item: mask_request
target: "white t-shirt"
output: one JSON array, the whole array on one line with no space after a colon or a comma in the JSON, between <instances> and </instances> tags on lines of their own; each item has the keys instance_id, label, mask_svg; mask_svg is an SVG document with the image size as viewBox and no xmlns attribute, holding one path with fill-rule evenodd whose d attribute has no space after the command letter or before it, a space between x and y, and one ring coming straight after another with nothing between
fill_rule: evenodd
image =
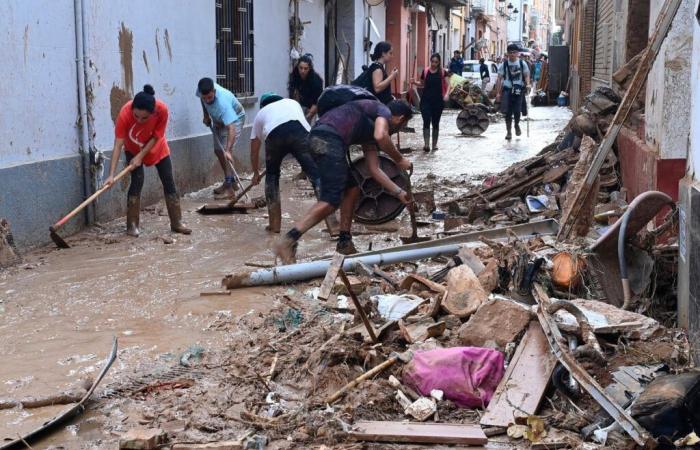
<instances>
[{"instance_id":1,"label":"white t-shirt","mask_svg":"<svg viewBox=\"0 0 700 450\"><path fill-rule=\"evenodd\" d=\"M296 120L309 132L310 126L305 117L301 106L297 101L290 99L282 99L268 105L261 109L256 116L252 127L251 140L258 138L264 141L271 132L277 127L290 121Z\"/></svg>"}]
</instances>

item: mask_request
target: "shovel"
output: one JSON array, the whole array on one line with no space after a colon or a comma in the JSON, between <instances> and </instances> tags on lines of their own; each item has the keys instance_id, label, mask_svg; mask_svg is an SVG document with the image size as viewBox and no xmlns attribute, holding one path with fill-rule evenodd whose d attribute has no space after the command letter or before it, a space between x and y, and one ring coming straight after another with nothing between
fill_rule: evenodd
<instances>
[{"instance_id":1,"label":"shovel","mask_svg":"<svg viewBox=\"0 0 700 450\"><path fill-rule=\"evenodd\" d=\"M401 241L405 244L423 242L431 240L431 237L419 237L417 234L417 225L415 209L415 202L413 196L410 180L410 177L408 177L408 186L407 184L408 193L411 199L411 203L408 208L410 215L412 231L412 235L408 237L401 236Z\"/></svg>"},{"instance_id":2,"label":"shovel","mask_svg":"<svg viewBox=\"0 0 700 450\"><path fill-rule=\"evenodd\" d=\"M247 196L248 191L254 186L252 182L247 186L236 197L226 204L222 205L216 205L210 206L206 204L197 209L196 212L205 215L234 214L232 213L246 213L248 208L244 206L235 206L238 201L245 196ZM266 175L266 171L261 172L261 179Z\"/></svg>"},{"instance_id":3,"label":"shovel","mask_svg":"<svg viewBox=\"0 0 700 450\"><path fill-rule=\"evenodd\" d=\"M67 222L103 193L111 188L111 186L103 186L84 201L77 207L53 225L49 227L50 232L50 236L54 243L60 248L70 248L70 245L62 238L57 234L57 230L63 226ZM133 170L132 166L127 164L127 167L117 174L114 179L115 183Z\"/></svg>"}]
</instances>

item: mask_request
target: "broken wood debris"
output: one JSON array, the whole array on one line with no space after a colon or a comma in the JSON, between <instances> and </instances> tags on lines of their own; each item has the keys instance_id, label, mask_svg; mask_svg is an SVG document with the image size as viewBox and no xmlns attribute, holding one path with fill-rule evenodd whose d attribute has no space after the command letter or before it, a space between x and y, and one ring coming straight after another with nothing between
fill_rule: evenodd
<instances>
[{"instance_id":1,"label":"broken wood debris","mask_svg":"<svg viewBox=\"0 0 700 450\"><path fill-rule=\"evenodd\" d=\"M391 422L370 422L365 421L357 423L349 434L353 439L364 441L433 444L450 444L483 445L487 443L488 439L479 426L459 424L451 424Z\"/></svg>"}]
</instances>

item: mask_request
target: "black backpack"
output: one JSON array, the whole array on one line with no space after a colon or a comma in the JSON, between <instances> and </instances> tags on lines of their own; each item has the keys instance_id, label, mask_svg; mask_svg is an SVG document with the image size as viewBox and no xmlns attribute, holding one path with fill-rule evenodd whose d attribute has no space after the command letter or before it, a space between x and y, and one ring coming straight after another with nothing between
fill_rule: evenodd
<instances>
[{"instance_id":1,"label":"black backpack","mask_svg":"<svg viewBox=\"0 0 700 450\"><path fill-rule=\"evenodd\" d=\"M379 100L371 92L364 88L352 85L337 85L326 88L321 94L317 103L318 113L319 117L323 116L326 112L349 102L357 100Z\"/></svg>"},{"instance_id":2,"label":"black backpack","mask_svg":"<svg viewBox=\"0 0 700 450\"><path fill-rule=\"evenodd\" d=\"M379 63L373 62L369 67L365 66L362 66L363 72L355 79L351 83L351 85L363 88L373 93L372 72L378 68L383 68Z\"/></svg>"}]
</instances>

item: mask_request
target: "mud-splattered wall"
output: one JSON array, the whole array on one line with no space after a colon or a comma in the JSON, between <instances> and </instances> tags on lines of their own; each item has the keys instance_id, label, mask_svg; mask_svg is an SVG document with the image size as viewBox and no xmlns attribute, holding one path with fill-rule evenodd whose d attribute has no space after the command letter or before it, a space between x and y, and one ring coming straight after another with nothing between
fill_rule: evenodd
<instances>
[{"instance_id":1,"label":"mud-splattered wall","mask_svg":"<svg viewBox=\"0 0 700 450\"><path fill-rule=\"evenodd\" d=\"M116 0L108 2L88 1L88 32L90 67L88 75L94 97L92 108L96 132L95 141L97 148L104 150L110 148L113 142L113 119L124 100L133 96L146 83L153 85L156 91L156 96L168 104L170 111L168 138L174 141L207 132L201 122L201 108L194 94L197 81L203 76L213 76L215 72L215 38L214 3L171 0L156 2L139 2L131 0Z\"/></svg>"}]
</instances>

